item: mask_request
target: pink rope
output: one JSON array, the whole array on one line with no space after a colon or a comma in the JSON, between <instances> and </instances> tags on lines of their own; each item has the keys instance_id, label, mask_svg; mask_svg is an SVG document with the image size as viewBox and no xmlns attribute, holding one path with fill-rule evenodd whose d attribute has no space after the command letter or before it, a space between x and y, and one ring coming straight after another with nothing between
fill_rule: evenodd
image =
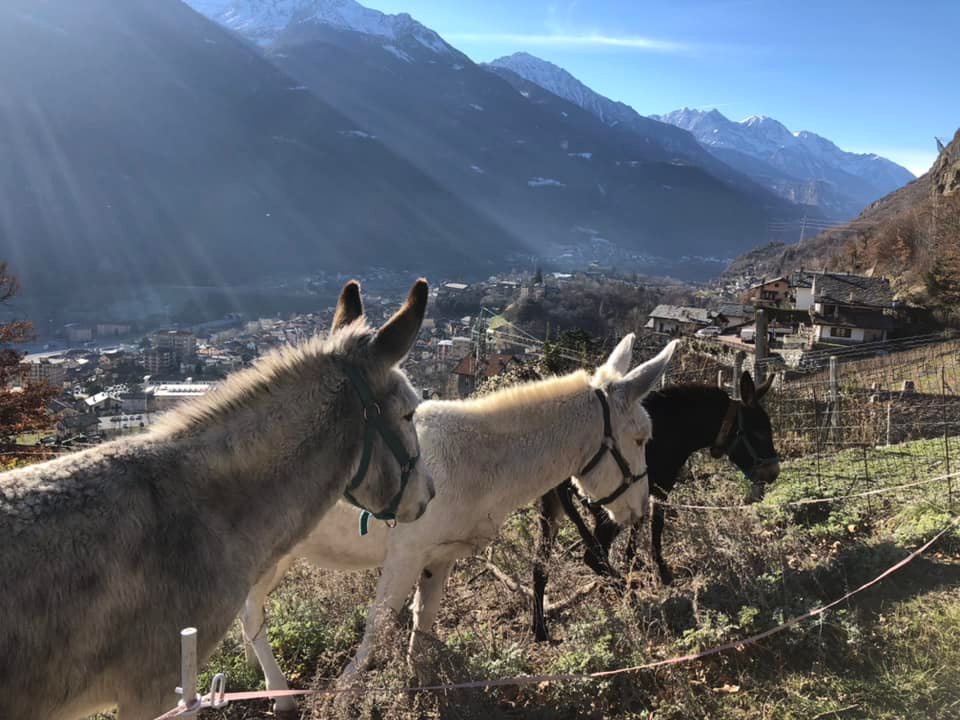
<instances>
[{"instance_id":1,"label":"pink rope","mask_svg":"<svg viewBox=\"0 0 960 720\"><path fill-rule=\"evenodd\" d=\"M550 674L413 687L375 688L331 688L316 690L256 691L227 693L223 696L229 701L241 701L312 695L371 694L385 694L432 692L512 686L522 686L556 682L575 682L599 680L621 675L677 665L702 659L735 649L742 649L820 615L879 583L911 562L924 553L948 532L960 523L960 516L956 516L930 540L873 579L829 603L790 619L774 627L743 639L731 641L706 650L638 665L598 672L577 674ZM183 709L175 708L155 720L168 720L183 714Z\"/></svg>"}]
</instances>

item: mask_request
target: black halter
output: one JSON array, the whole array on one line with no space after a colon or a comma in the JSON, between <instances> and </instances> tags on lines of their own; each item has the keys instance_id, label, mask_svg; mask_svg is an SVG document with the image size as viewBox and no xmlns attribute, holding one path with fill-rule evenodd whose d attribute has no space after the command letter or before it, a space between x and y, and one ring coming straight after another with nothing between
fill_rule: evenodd
<instances>
[{"instance_id":1,"label":"black halter","mask_svg":"<svg viewBox=\"0 0 960 720\"><path fill-rule=\"evenodd\" d=\"M755 485L760 485L752 478L757 469L763 466L778 463L780 458L775 454L768 457L761 456L750 441L749 436L744 427L743 410L743 405L741 401L730 399L727 412L719 433L710 450L712 456L718 458L725 454L730 457L737 446L743 444L751 458L753 465L743 474ZM733 430L733 423L736 419L736 431Z\"/></svg>"},{"instance_id":2,"label":"black halter","mask_svg":"<svg viewBox=\"0 0 960 720\"><path fill-rule=\"evenodd\" d=\"M603 413L604 431L604 437L600 448L577 475L581 478L594 469L608 452L612 455L623 476L623 482L611 494L596 500L590 500L586 498L581 498L581 502L585 505L605 505L617 499L629 489L635 483L647 476L646 467L642 474L634 474L628 462L619 449L613 435L610 410L606 395L601 389L595 389L595 393L601 404Z\"/></svg>"},{"instance_id":3,"label":"black halter","mask_svg":"<svg viewBox=\"0 0 960 720\"><path fill-rule=\"evenodd\" d=\"M419 455L410 455L399 438L385 423L381 415L381 410L362 374L349 364L341 366L356 391L362 403L365 428L360 464L357 471L343 493L346 500L361 510L359 525L359 535L366 535L369 518L373 517L390 523L396 521L396 514L409 480L419 459ZM357 501L352 492L360 486L365 478L372 458L374 438L378 433L382 438L400 465L401 473L399 488L387 506L379 512L369 510Z\"/></svg>"}]
</instances>

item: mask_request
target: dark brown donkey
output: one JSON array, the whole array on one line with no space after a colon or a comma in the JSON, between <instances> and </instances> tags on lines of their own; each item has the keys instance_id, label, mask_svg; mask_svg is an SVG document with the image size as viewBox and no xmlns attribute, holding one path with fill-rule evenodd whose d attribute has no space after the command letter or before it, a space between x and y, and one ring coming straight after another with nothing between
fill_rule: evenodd
<instances>
[{"instance_id":1,"label":"dark brown donkey","mask_svg":"<svg viewBox=\"0 0 960 720\"><path fill-rule=\"evenodd\" d=\"M757 389L749 373L744 372L740 379L740 400L732 399L723 389L699 384L676 385L650 394L641 402L652 420L654 433L645 450L651 495L662 502L677 482L679 470L695 451L709 447L712 457L727 456L752 483L747 502L762 500L765 485L773 482L779 474L779 461L774 446L770 419L759 402L772 385L773 375ZM594 517L594 530L588 528L576 506L579 497L569 479L540 499L540 531L533 572L533 632L538 641L548 640L543 604L548 578L545 565L550 556L563 513L575 523L585 543L584 562L599 575L619 579L620 575L609 562L609 549L622 528L611 520L602 509L583 502ZM668 585L672 580L672 575L662 556L661 541L665 518L663 505L658 501L653 507L652 548L662 582ZM634 562L638 526L634 526L626 552L628 566Z\"/></svg>"}]
</instances>

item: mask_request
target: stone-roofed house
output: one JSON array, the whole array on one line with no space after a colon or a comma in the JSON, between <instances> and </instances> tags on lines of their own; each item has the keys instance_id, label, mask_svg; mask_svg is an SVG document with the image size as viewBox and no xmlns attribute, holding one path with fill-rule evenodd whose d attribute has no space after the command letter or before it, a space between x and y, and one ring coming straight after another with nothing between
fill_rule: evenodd
<instances>
[{"instance_id":1,"label":"stone-roofed house","mask_svg":"<svg viewBox=\"0 0 960 720\"><path fill-rule=\"evenodd\" d=\"M812 282L812 305L810 312L813 328L812 341L845 344L885 341L889 332L899 326L898 305L895 301L893 291L887 278L835 273L815 273Z\"/></svg>"},{"instance_id":2,"label":"stone-roofed house","mask_svg":"<svg viewBox=\"0 0 960 720\"><path fill-rule=\"evenodd\" d=\"M649 315L645 327L655 332L672 335L687 335L692 334L701 328L717 323L722 317L718 312L701 308L660 304Z\"/></svg>"}]
</instances>

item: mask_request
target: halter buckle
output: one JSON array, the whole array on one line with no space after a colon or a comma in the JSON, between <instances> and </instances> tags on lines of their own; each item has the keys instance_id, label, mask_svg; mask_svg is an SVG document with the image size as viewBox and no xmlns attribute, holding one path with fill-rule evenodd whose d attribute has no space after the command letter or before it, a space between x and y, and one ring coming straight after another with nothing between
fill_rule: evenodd
<instances>
[{"instance_id":1,"label":"halter buckle","mask_svg":"<svg viewBox=\"0 0 960 720\"><path fill-rule=\"evenodd\" d=\"M371 405L363 408L363 417L365 421L369 421L370 417L369 411L372 409L376 409L376 413L375 417L381 417L382 413L381 409L378 403L375 402Z\"/></svg>"}]
</instances>

